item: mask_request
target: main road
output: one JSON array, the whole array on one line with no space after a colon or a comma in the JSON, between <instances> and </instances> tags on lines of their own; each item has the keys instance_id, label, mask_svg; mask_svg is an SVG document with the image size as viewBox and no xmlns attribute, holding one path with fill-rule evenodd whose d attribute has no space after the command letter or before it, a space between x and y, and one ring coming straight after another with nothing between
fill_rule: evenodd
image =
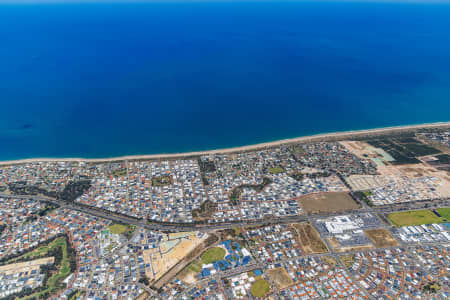
<instances>
[{"instance_id":1,"label":"main road","mask_svg":"<svg viewBox=\"0 0 450 300\"><path fill-rule=\"evenodd\" d=\"M303 214L294 216L272 217L267 217L263 219L251 220L242 220L234 222L222 223L196 224L185 224L148 222L145 220L141 220L101 209L84 205L74 202L68 203L64 201L41 196L31 196L0 194L0 197L12 197L26 199L31 199L35 201L46 202L57 204L62 208L73 210L117 222L143 227L149 230L156 230L168 232L197 231L211 231L223 229L227 229L239 226L261 225L265 225L285 223L294 223L314 220L349 213L377 213L384 214L399 211L422 209L431 209L450 206L450 198L436 199L432 199L403 203L379 207L363 207L359 209L352 210L335 213L320 213L311 215Z\"/></svg>"}]
</instances>

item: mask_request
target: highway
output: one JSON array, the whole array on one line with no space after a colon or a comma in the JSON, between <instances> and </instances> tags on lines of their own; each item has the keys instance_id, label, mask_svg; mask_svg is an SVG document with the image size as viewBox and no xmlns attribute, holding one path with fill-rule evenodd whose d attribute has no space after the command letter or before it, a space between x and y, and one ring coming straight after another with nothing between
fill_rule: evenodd
<instances>
[{"instance_id":1,"label":"highway","mask_svg":"<svg viewBox=\"0 0 450 300\"><path fill-rule=\"evenodd\" d=\"M438 199L431 199L397 204L379 207L368 207L363 206L359 209L333 213L303 214L302 215L278 217L265 217L264 219L250 220L245 220L229 223L192 224L156 223L150 223L145 220L140 220L111 212L80 204L75 202L69 203L59 200L41 196L31 196L0 194L0 197L13 197L27 199L31 199L36 201L53 203L58 205L62 208L73 210L117 222L143 227L149 230L157 230L167 232L200 231L205 232L233 228L239 226L250 226L265 225L285 223L293 223L311 221L318 219L350 213L364 213L387 214L392 212L422 209L432 209L450 206L450 198Z\"/></svg>"}]
</instances>

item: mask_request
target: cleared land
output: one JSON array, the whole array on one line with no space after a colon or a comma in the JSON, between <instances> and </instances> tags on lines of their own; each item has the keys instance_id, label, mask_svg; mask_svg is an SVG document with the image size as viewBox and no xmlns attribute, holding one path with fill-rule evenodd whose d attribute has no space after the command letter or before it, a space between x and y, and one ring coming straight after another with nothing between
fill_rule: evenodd
<instances>
[{"instance_id":1,"label":"cleared land","mask_svg":"<svg viewBox=\"0 0 450 300\"><path fill-rule=\"evenodd\" d=\"M10 274L14 274L22 272L30 272L33 270L38 270L41 265L52 264L53 264L55 258L51 257L47 257L47 258L36 259L36 260L24 262L15 263L2 266L0 266L0 272L4 273L8 275Z\"/></svg>"},{"instance_id":2,"label":"cleared land","mask_svg":"<svg viewBox=\"0 0 450 300\"><path fill-rule=\"evenodd\" d=\"M365 233L374 244L377 248L390 247L394 246L398 246L398 243L387 230L383 229L368 229L370 230L365 230Z\"/></svg>"},{"instance_id":3,"label":"cleared land","mask_svg":"<svg viewBox=\"0 0 450 300\"><path fill-rule=\"evenodd\" d=\"M180 243L176 246L180 247L169 252L170 258L165 255L162 257L158 257L152 266L154 271L157 270L157 277L153 276L152 286L157 289L159 289L169 282L187 266L196 259L197 259L204 249L212 245L220 239L216 235L212 234L207 238L198 239L197 241L190 241L191 245L188 250L185 244ZM144 261L146 259L144 255ZM191 244L194 242L194 245Z\"/></svg>"},{"instance_id":4,"label":"cleared land","mask_svg":"<svg viewBox=\"0 0 450 300\"><path fill-rule=\"evenodd\" d=\"M285 268L281 267L282 268L277 268L271 269L267 271L268 275L270 278L275 284L279 289L283 289L293 284L295 284L294 283L292 279L287 272Z\"/></svg>"},{"instance_id":5,"label":"cleared land","mask_svg":"<svg viewBox=\"0 0 450 300\"><path fill-rule=\"evenodd\" d=\"M158 280L172 268L188 256L191 251L201 246L206 237L200 238L194 232L190 232L188 236L160 243L159 248L148 249L143 251L144 262L150 264L153 272L147 272L146 275L151 280Z\"/></svg>"},{"instance_id":6,"label":"cleared land","mask_svg":"<svg viewBox=\"0 0 450 300\"><path fill-rule=\"evenodd\" d=\"M440 214L442 218L443 218L447 221L449 221L450 219L450 208L448 207L446 208L440 208L435 210Z\"/></svg>"},{"instance_id":7,"label":"cleared land","mask_svg":"<svg viewBox=\"0 0 450 300\"><path fill-rule=\"evenodd\" d=\"M389 220L396 226L405 226L420 225L425 224L440 223L444 221L440 218L429 210L415 210L417 211L400 212L396 213L392 213L388 215Z\"/></svg>"},{"instance_id":8,"label":"cleared land","mask_svg":"<svg viewBox=\"0 0 450 300\"><path fill-rule=\"evenodd\" d=\"M292 225L297 232L298 240L303 249L307 254L318 253L324 253L329 252L325 244L320 237L320 236L314 227L309 223L301 223L299 224L294 224Z\"/></svg>"},{"instance_id":9,"label":"cleared land","mask_svg":"<svg viewBox=\"0 0 450 300\"><path fill-rule=\"evenodd\" d=\"M388 183L388 178L384 176L372 175L351 175L345 179L348 184L352 187L352 189L356 191L367 190L379 187L384 185Z\"/></svg>"},{"instance_id":10,"label":"cleared land","mask_svg":"<svg viewBox=\"0 0 450 300\"><path fill-rule=\"evenodd\" d=\"M219 247L215 247L209 249L202 254L201 259L204 264L207 264L215 262L224 258L226 252L225 249Z\"/></svg>"},{"instance_id":11,"label":"cleared land","mask_svg":"<svg viewBox=\"0 0 450 300\"><path fill-rule=\"evenodd\" d=\"M338 240L334 237L328 237L327 239L329 244L333 249L336 252L343 253L341 252L359 251L371 249L375 248L374 247L373 245L369 243L364 245L345 246L341 246L341 245Z\"/></svg>"},{"instance_id":12,"label":"cleared land","mask_svg":"<svg viewBox=\"0 0 450 300\"><path fill-rule=\"evenodd\" d=\"M316 193L303 196L297 199L299 204L305 212L309 213L332 212L339 212L349 210L357 209L361 206L352 199L352 197L346 192L329 192L325 193Z\"/></svg>"},{"instance_id":13,"label":"cleared land","mask_svg":"<svg viewBox=\"0 0 450 300\"><path fill-rule=\"evenodd\" d=\"M270 290L270 285L267 281L263 279L259 279L254 282L251 287L251 294L255 297L264 297Z\"/></svg>"},{"instance_id":14,"label":"cleared land","mask_svg":"<svg viewBox=\"0 0 450 300\"><path fill-rule=\"evenodd\" d=\"M148 292L145 292L143 293L136 298L136 300L145 300L150 296Z\"/></svg>"}]
</instances>

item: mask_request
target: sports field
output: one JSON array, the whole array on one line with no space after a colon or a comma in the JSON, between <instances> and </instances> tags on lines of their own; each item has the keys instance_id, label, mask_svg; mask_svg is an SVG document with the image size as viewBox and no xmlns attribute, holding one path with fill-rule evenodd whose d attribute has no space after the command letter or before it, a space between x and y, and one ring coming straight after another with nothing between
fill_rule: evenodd
<instances>
[{"instance_id":1,"label":"sports field","mask_svg":"<svg viewBox=\"0 0 450 300\"><path fill-rule=\"evenodd\" d=\"M435 210L439 213L439 215L447 221L449 221L450 219L450 207L446 207L448 208L440 208Z\"/></svg>"},{"instance_id":2,"label":"sports field","mask_svg":"<svg viewBox=\"0 0 450 300\"><path fill-rule=\"evenodd\" d=\"M219 247L215 247L209 249L202 254L201 259L203 264L207 264L215 262L224 258L226 252L225 249Z\"/></svg>"},{"instance_id":3,"label":"sports field","mask_svg":"<svg viewBox=\"0 0 450 300\"><path fill-rule=\"evenodd\" d=\"M264 297L270 290L270 285L266 280L262 279L258 279L252 284L251 289L251 294L255 297Z\"/></svg>"},{"instance_id":4,"label":"sports field","mask_svg":"<svg viewBox=\"0 0 450 300\"><path fill-rule=\"evenodd\" d=\"M122 224L113 224L109 226L109 229L112 234L122 234L127 230L127 226Z\"/></svg>"},{"instance_id":5,"label":"sports field","mask_svg":"<svg viewBox=\"0 0 450 300\"><path fill-rule=\"evenodd\" d=\"M438 217L437 215L432 212L428 210L418 210L414 211L410 211L404 212L392 213L388 215L389 220L396 226L409 226L427 224L438 223L442 223L443 219Z\"/></svg>"}]
</instances>

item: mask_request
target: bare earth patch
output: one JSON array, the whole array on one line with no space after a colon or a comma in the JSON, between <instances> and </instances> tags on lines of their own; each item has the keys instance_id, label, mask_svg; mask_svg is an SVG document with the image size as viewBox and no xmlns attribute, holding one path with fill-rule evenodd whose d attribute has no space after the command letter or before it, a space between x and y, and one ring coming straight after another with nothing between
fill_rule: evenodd
<instances>
[{"instance_id":1,"label":"bare earth patch","mask_svg":"<svg viewBox=\"0 0 450 300\"><path fill-rule=\"evenodd\" d=\"M341 246L335 237L329 237L327 239L330 245L336 253L337 252L341 253L343 252L360 251L365 250L372 249L375 247L374 246L370 244L364 245L351 246L343 247Z\"/></svg>"},{"instance_id":2,"label":"bare earth patch","mask_svg":"<svg viewBox=\"0 0 450 300\"><path fill-rule=\"evenodd\" d=\"M271 279L279 289L283 289L293 284L295 284L294 283L292 279L287 272L285 268L281 267L282 268L276 268L268 270L267 273Z\"/></svg>"},{"instance_id":3,"label":"bare earth patch","mask_svg":"<svg viewBox=\"0 0 450 300\"><path fill-rule=\"evenodd\" d=\"M398 246L398 242L396 240L387 230L383 229L371 229L369 230L365 230L365 233L373 243L374 243L375 247L380 248L387 247Z\"/></svg>"},{"instance_id":4,"label":"bare earth patch","mask_svg":"<svg viewBox=\"0 0 450 300\"><path fill-rule=\"evenodd\" d=\"M350 195L346 192L327 192L325 193L317 193L305 195L298 198L298 202L304 211L308 213L335 212L339 212L356 209L360 208L359 204L354 201Z\"/></svg>"},{"instance_id":5,"label":"bare earth patch","mask_svg":"<svg viewBox=\"0 0 450 300\"><path fill-rule=\"evenodd\" d=\"M149 296L148 292L145 292L143 293L136 298L136 300L144 300L148 298L146 297L150 297Z\"/></svg>"},{"instance_id":6,"label":"bare earth patch","mask_svg":"<svg viewBox=\"0 0 450 300\"><path fill-rule=\"evenodd\" d=\"M302 248L305 252L307 254L320 253L324 253L329 252L325 244L320 237L319 233L316 230L310 223L301 223L299 224L292 224L297 233L298 240Z\"/></svg>"}]
</instances>

